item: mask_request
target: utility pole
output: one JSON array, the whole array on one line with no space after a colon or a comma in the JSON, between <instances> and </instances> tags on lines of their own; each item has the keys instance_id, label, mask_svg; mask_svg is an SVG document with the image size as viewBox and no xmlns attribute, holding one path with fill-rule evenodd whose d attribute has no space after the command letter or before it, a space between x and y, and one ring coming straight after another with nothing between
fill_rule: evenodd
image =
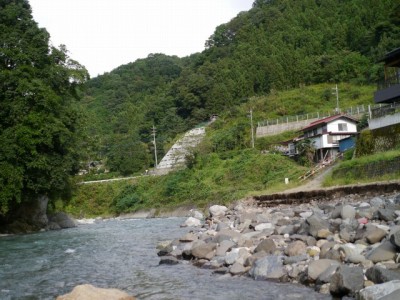
<instances>
[{"instance_id":1,"label":"utility pole","mask_svg":"<svg viewBox=\"0 0 400 300\"><path fill-rule=\"evenodd\" d=\"M332 88L334 91L333 95L334 93L336 96L336 112L338 113L340 112L339 105L339 93L337 83L335 87L336 88Z\"/></svg>"},{"instance_id":2,"label":"utility pole","mask_svg":"<svg viewBox=\"0 0 400 300\"><path fill-rule=\"evenodd\" d=\"M152 130L153 140L154 148L155 164L155 168L157 168L158 164L157 157L157 153L156 138L156 129L154 125L153 126Z\"/></svg>"},{"instance_id":3,"label":"utility pole","mask_svg":"<svg viewBox=\"0 0 400 300\"><path fill-rule=\"evenodd\" d=\"M250 113L251 129L251 138L252 148L254 148L255 147L254 138L253 120L253 114L252 109L250 109Z\"/></svg>"}]
</instances>

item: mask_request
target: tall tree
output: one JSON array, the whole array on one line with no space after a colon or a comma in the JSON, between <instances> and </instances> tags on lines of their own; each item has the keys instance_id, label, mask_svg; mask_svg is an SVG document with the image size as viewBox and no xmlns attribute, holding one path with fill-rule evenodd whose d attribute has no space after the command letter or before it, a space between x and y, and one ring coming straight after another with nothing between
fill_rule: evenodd
<instances>
[{"instance_id":1,"label":"tall tree","mask_svg":"<svg viewBox=\"0 0 400 300\"><path fill-rule=\"evenodd\" d=\"M0 156L0 220L22 203L34 202L40 196L50 197L63 192L67 188L70 174L77 170L78 162L77 144L79 133L80 115L76 102L76 87L88 79L88 74L84 67L68 57L66 47L62 46L58 49L49 45L49 35L47 31L39 27L32 17L30 5L27 0L0 0Z\"/></svg>"}]
</instances>

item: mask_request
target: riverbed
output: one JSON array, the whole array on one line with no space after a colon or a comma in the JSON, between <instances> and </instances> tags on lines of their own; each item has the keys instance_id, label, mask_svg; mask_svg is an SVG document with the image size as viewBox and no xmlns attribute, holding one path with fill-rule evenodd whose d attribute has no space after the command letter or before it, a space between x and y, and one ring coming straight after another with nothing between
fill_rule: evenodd
<instances>
[{"instance_id":1,"label":"riverbed","mask_svg":"<svg viewBox=\"0 0 400 300\"><path fill-rule=\"evenodd\" d=\"M316 293L311 289L301 286L263 281L256 281L247 277L234 277L213 274L211 270L197 268L186 262L171 266L158 264L159 260L156 254L156 246L159 241L176 238L188 232L189 228L180 228L180 224L185 220L180 218L155 219L105 220L71 229L23 235L0 237L0 299L30 299L53 299L58 295L70 292L76 285L88 283L102 288L117 288L134 295L139 299L189 299L193 300L218 299L331 299L331 297Z\"/></svg>"}]
</instances>

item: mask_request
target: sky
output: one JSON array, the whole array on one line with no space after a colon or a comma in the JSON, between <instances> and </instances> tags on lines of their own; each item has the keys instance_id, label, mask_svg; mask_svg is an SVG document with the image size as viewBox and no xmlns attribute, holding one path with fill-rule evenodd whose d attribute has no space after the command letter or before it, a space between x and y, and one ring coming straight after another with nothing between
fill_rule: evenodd
<instances>
[{"instance_id":1,"label":"sky","mask_svg":"<svg viewBox=\"0 0 400 300\"><path fill-rule=\"evenodd\" d=\"M249 10L254 0L29 0L32 10L34 20L42 27L46 28L51 36L51 42L53 46L66 45L70 57L86 67L92 77L108 72L121 65L146 57L151 53L161 53L183 57L204 50L205 41L212 35L217 26L228 22L240 12Z\"/></svg>"}]
</instances>

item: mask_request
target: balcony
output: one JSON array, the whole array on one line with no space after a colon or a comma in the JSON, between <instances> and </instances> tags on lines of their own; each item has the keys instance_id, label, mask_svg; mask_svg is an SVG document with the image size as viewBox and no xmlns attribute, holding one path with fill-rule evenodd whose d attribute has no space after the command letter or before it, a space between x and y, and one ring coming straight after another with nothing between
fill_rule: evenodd
<instances>
[{"instance_id":1,"label":"balcony","mask_svg":"<svg viewBox=\"0 0 400 300\"><path fill-rule=\"evenodd\" d=\"M379 83L378 84L378 89L379 90L374 93L374 99L375 103L388 103L398 101L400 100L400 69L398 68L392 69L391 76L387 78L383 81Z\"/></svg>"}]
</instances>

